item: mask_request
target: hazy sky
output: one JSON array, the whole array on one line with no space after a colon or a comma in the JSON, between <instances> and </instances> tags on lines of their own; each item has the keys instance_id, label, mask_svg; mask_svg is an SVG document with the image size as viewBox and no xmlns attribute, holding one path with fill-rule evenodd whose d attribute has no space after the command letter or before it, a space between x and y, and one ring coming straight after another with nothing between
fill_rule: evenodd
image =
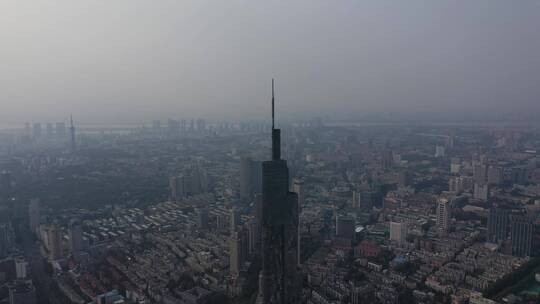
<instances>
[{"instance_id":1,"label":"hazy sky","mask_svg":"<svg viewBox=\"0 0 540 304\"><path fill-rule=\"evenodd\" d=\"M183 117L238 118L248 115L255 119L266 118L268 108L270 78L276 77L278 114L305 117L320 115L351 118L377 111L412 112L473 111L540 113L540 0L424 0L357 0L353 1L285 0L262 1L252 0L187 1L183 0L40 0L36 1L0 0L0 117L1 121L64 120L72 111L79 121L105 122L118 121L126 122Z\"/></svg>"}]
</instances>

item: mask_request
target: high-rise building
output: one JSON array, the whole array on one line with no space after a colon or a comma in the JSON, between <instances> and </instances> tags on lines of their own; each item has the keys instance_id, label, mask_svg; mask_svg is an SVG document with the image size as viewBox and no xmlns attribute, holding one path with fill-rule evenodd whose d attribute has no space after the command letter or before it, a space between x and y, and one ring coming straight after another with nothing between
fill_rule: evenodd
<instances>
[{"instance_id":1,"label":"high-rise building","mask_svg":"<svg viewBox=\"0 0 540 304\"><path fill-rule=\"evenodd\" d=\"M2 258L6 257L8 253L11 248L11 234L10 227L9 223L2 222L4 223L0 223L0 258Z\"/></svg>"},{"instance_id":2,"label":"high-rise building","mask_svg":"<svg viewBox=\"0 0 540 304\"><path fill-rule=\"evenodd\" d=\"M411 181L411 175L408 171L404 170L405 171L400 171L398 174L398 187L401 188L407 187L410 185Z\"/></svg>"},{"instance_id":3,"label":"high-rise building","mask_svg":"<svg viewBox=\"0 0 540 304\"><path fill-rule=\"evenodd\" d=\"M230 231L233 232L237 231L238 227L240 224L240 215L239 211L235 208L233 206L230 211Z\"/></svg>"},{"instance_id":4,"label":"high-rise building","mask_svg":"<svg viewBox=\"0 0 540 304\"><path fill-rule=\"evenodd\" d=\"M286 303L293 304L300 302L301 288L301 282L297 266L298 262L297 244L298 240L298 199L296 194L289 191L289 176L287 164L281 157L280 130L274 128L274 107L273 80L272 82L272 160L263 162L262 193L263 205L262 268L259 295L263 304L282 304Z\"/></svg>"},{"instance_id":5,"label":"high-rise building","mask_svg":"<svg viewBox=\"0 0 540 304\"><path fill-rule=\"evenodd\" d=\"M260 227L257 223L255 219L253 219L247 223L248 235L248 253L252 256L260 254L260 248L261 232Z\"/></svg>"},{"instance_id":6,"label":"high-rise building","mask_svg":"<svg viewBox=\"0 0 540 304\"><path fill-rule=\"evenodd\" d=\"M435 157L438 158L444 158L446 153L445 148L444 146L437 145L435 149Z\"/></svg>"},{"instance_id":7,"label":"high-rise building","mask_svg":"<svg viewBox=\"0 0 540 304\"><path fill-rule=\"evenodd\" d=\"M243 200L247 200L251 198L252 192L252 168L251 170L252 163L252 159L249 157L240 157L240 172L239 176L240 188L240 198Z\"/></svg>"},{"instance_id":8,"label":"high-rise building","mask_svg":"<svg viewBox=\"0 0 540 304\"><path fill-rule=\"evenodd\" d=\"M351 208L354 209L358 209L360 206L360 192L356 191L353 191L352 201L351 204Z\"/></svg>"},{"instance_id":9,"label":"high-rise building","mask_svg":"<svg viewBox=\"0 0 540 304\"><path fill-rule=\"evenodd\" d=\"M449 191L459 195L460 194L462 193L464 189L463 186L461 177L451 177L449 180Z\"/></svg>"},{"instance_id":10,"label":"high-rise building","mask_svg":"<svg viewBox=\"0 0 540 304\"><path fill-rule=\"evenodd\" d=\"M153 134L157 136L161 135L161 121L159 120L153 120L152 126L152 130Z\"/></svg>"},{"instance_id":11,"label":"high-rise building","mask_svg":"<svg viewBox=\"0 0 540 304\"><path fill-rule=\"evenodd\" d=\"M448 199L444 198L439 198L437 201L436 215L437 223L437 228L440 234L443 235L447 234L448 230L449 230L451 210L450 209L450 202Z\"/></svg>"},{"instance_id":12,"label":"high-rise building","mask_svg":"<svg viewBox=\"0 0 540 304\"><path fill-rule=\"evenodd\" d=\"M487 201L489 197L489 187L487 183L481 184L476 183L475 182L474 187L473 197L480 200Z\"/></svg>"},{"instance_id":13,"label":"high-rise building","mask_svg":"<svg viewBox=\"0 0 540 304\"><path fill-rule=\"evenodd\" d=\"M40 203L39 199L31 199L30 202L28 210L29 212L29 221L30 231L33 235L37 235L39 234L38 227L39 229L40 217Z\"/></svg>"},{"instance_id":14,"label":"high-rise building","mask_svg":"<svg viewBox=\"0 0 540 304\"><path fill-rule=\"evenodd\" d=\"M197 119L197 132L200 133L204 133L206 130L206 123L204 119Z\"/></svg>"},{"instance_id":15,"label":"high-rise building","mask_svg":"<svg viewBox=\"0 0 540 304\"><path fill-rule=\"evenodd\" d=\"M296 193L298 197L298 204L300 208L300 209L304 206L305 200L304 186L304 182L302 179L298 178L294 178L293 181L292 192Z\"/></svg>"},{"instance_id":16,"label":"high-rise building","mask_svg":"<svg viewBox=\"0 0 540 304\"><path fill-rule=\"evenodd\" d=\"M513 183L520 184L524 184L528 182L529 178L529 171L527 168L521 167L515 167L511 169L511 179Z\"/></svg>"},{"instance_id":17,"label":"high-rise building","mask_svg":"<svg viewBox=\"0 0 540 304\"><path fill-rule=\"evenodd\" d=\"M256 161L251 159L251 157L240 157L240 172L239 176L240 188L240 198L245 201L251 199L256 193L261 193L262 183L262 166L260 161Z\"/></svg>"},{"instance_id":18,"label":"high-rise building","mask_svg":"<svg viewBox=\"0 0 540 304\"><path fill-rule=\"evenodd\" d=\"M0 174L0 193L5 194L10 194L12 189L11 173L9 171L3 170Z\"/></svg>"},{"instance_id":19,"label":"high-rise building","mask_svg":"<svg viewBox=\"0 0 540 304\"><path fill-rule=\"evenodd\" d=\"M509 210L496 207L490 209L488 220L487 238L487 242L498 243L502 242L506 240L508 235L509 217Z\"/></svg>"},{"instance_id":20,"label":"high-rise building","mask_svg":"<svg viewBox=\"0 0 540 304\"><path fill-rule=\"evenodd\" d=\"M407 224L403 222L390 222L390 241L396 242L397 244L401 245L405 243L406 242L407 230Z\"/></svg>"},{"instance_id":21,"label":"high-rise building","mask_svg":"<svg viewBox=\"0 0 540 304\"><path fill-rule=\"evenodd\" d=\"M238 232L233 232L229 240L229 266L230 268L229 272L232 277L238 277L242 266L242 241Z\"/></svg>"},{"instance_id":22,"label":"high-rise building","mask_svg":"<svg viewBox=\"0 0 540 304\"><path fill-rule=\"evenodd\" d=\"M167 123L167 132L169 136L174 136L178 135L180 127L179 121L177 120L169 119Z\"/></svg>"},{"instance_id":23,"label":"high-rise building","mask_svg":"<svg viewBox=\"0 0 540 304\"><path fill-rule=\"evenodd\" d=\"M62 236L60 228L57 224L53 224L48 227L46 231L47 237L47 248L49 252L49 256L51 260L56 260L61 259L63 255L62 248Z\"/></svg>"},{"instance_id":24,"label":"high-rise building","mask_svg":"<svg viewBox=\"0 0 540 304\"><path fill-rule=\"evenodd\" d=\"M199 194L208 192L210 184L208 176L205 170L197 164L183 170L182 174L177 176L173 176L169 178L169 183L170 197L171 201L176 202L186 197Z\"/></svg>"},{"instance_id":25,"label":"high-rise building","mask_svg":"<svg viewBox=\"0 0 540 304\"><path fill-rule=\"evenodd\" d=\"M71 148L72 152L75 152L76 150L76 141L75 128L73 118L71 115L70 120L70 128L71 144Z\"/></svg>"},{"instance_id":26,"label":"high-rise building","mask_svg":"<svg viewBox=\"0 0 540 304\"><path fill-rule=\"evenodd\" d=\"M373 206L374 193L373 192L365 191L353 191L353 194L351 207L354 209L366 212L371 210Z\"/></svg>"},{"instance_id":27,"label":"high-rise building","mask_svg":"<svg viewBox=\"0 0 540 304\"><path fill-rule=\"evenodd\" d=\"M197 227L200 229L208 229L209 227L209 214L208 209L204 208L203 208L196 210L197 220Z\"/></svg>"},{"instance_id":28,"label":"high-rise building","mask_svg":"<svg viewBox=\"0 0 540 304\"><path fill-rule=\"evenodd\" d=\"M9 286L9 304L36 304L37 302L35 288L31 280L17 280Z\"/></svg>"},{"instance_id":29,"label":"high-rise building","mask_svg":"<svg viewBox=\"0 0 540 304\"><path fill-rule=\"evenodd\" d=\"M469 191L474 190L473 187L473 180L471 177L467 176L457 176L455 177L451 177L449 180L449 191L453 192L458 195L465 191Z\"/></svg>"},{"instance_id":30,"label":"high-rise building","mask_svg":"<svg viewBox=\"0 0 540 304\"><path fill-rule=\"evenodd\" d=\"M26 121L25 126L24 136L30 137L31 136L31 132L30 123L27 122Z\"/></svg>"},{"instance_id":31,"label":"high-rise building","mask_svg":"<svg viewBox=\"0 0 540 304\"><path fill-rule=\"evenodd\" d=\"M112 290L103 294L97 295L95 300L96 304L125 304L126 302L123 296L116 290Z\"/></svg>"},{"instance_id":32,"label":"high-rise building","mask_svg":"<svg viewBox=\"0 0 540 304\"><path fill-rule=\"evenodd\" d=\"M484 164L480 163L473 165L473 174L474 182L478 184L485 184L487 181L487 166Z\"/></svg>"},{"instance_id":33,"label":"high-rise building","mask_svg":"<svg viewBox=\"0 0 540 304\"><path fill-rule=\"evenodd\" d=\"M359 204L358 208L362 211L368 211L372 210L373 206L374 198L374 193L369 191L362 191L359 196Z\"/></svg>"},{"instance_id":34,"label":"high-rise building","mask_svg":"<svg viewBox=\"0 0 540 304\"><path fill-rule=\"evenodd\" d=\"M46 123L46 136L50 138L51 136L52 138L54 133L53 130L53 124L51 123Z\"/></svg>"},{"instance_id":35,"label":"high-rise building","mask_svg":"<svg viewBox=\"0 0 540 304\"><path fill-rule=\"evenodd\" d=\"M487 180L488 184L494 185L498 185L503 183L504 176L503 175L503 169L500 167L494 166L490 166L488 169L487 176Z\"/></svg>"},{"instance_id":36,"label":"high-rise building","mask_svg":"<svg viewBox=\"0 0 540 304\"><path fill-rule=\"evenodd\" d=\"M355 221L352 217L345 216L339 217L341 216L336 215L336 237L342 239L351 240L351 242L354 238L355 234Z\"/></svg>"},{"instance_id":37,"label":"high-rise building","mask_svg":"<svg viewBox=\"0 0 540 304\"><path fill-rule=\"evenodd\" d=\"M388 169L392 167L394 163L393 155L392 151L388 150L386 150L382 152L381 157L381 167L384 169Z\"/></svg>"},{"instance_id":38,"label":"high-rise building","mask_svg":"<svg viewBox=\"0 0 540 304\"><path fill-rule=\"evenodd\" d=\"M252 163L251 167L252 173L251 171L252 185L251 183L252 191L253 195L261 194L262 192L262 162L258 160L253 160Z\"/></svg>"},{"instance_id":39,"label":"high-rise building","mask_svg":"<svg viewBox=\"0 0 540 304\"><path fill-rule=\"evenodd\" d=\"M182 133L186 133L187 129L186 128L186 121L185 119L181 119L181 131Z\"/></svg>"},{"instance_id":40,"label":"high-rise building","mask_svg":"<svg viewBox=\"0 0 540 304\"><path fill-rule=\"evenodd\" d=\"M298 243L297 253L298 257L297 258L298 264L300 267L301 261L301 231L300 226L301 228L300 216L305 203L304 182L303 180L299 178L294 178L293 181L292 192L296 193L298 198L298 230L297 228L298 234L298 238L297 245Z\"/></svg>"},{"instance_id":41,"label":"high-rise building","mask_svg":"<svg viewBox=\"0 0 540 304\"><path fill-rule=\"evenodd\" d=\"M527 256L531 256L533 249L533 238L534 228L533 223L530 218L525 215L520 214L510 215L511 233L510 237L512 246L512 255L517 256L523 257Z\"/></svg>"},{"instance_id":42,"label":"high-rise building","mask_svg":"<svg viewBox=\"0 0 540 304\"><path fill-rule=\"evenodd\" d=\"M174 176L169 178L170 200L173 202L177 202L181 199L185 197L184 176Z\"/></svg>"},{"instance_id":43,"label":"high-rise building","mask_svg":"<svg viewBox=\"0 0 540 304\"><path fill-rule=\"evenodd\" d=\"M55 126L55 132L57 136L62 137L66 135L66 124L63 122L57 122Z\"/></svg>"},{"instance_id":44,"label":"high-rise building","mask_svg":"<svg viewBox=\"0 0 540 304\"><path fill-rule=\"evenodd\" d=\"M82 250L83 239L81 223L77 220L73 220L71 221L70 221L68 233L69 233L69 248L71 253L76 253Z\"/></svg>"},{"instance_id":45,"label":"high-rise building","mask_svg":"<svg viewBox=\"0 0 540 304\"><path fill-rule=\"evenodd\" d=\"M458 158L452 158L451 160L450 169L450 173L455 174L456 174L460 173L461 169L461 160Z\"/></svg>"},{"instance_id":46,"label":"high-rise building","mask_svg":"<svg viewBox=\"0 0 540 304\"><path fill-rule=\"evenodd\" d=\"M34 123L33 126L33 130L32 134L34 138L38 138L42 136L42 132L41 123Z\"/></svg>"},{"instance_id":47,"label":"high-rise building","mask_svg":"<svg viewBox=\"0 0 540 304\"><path fill-rule=\"evenodd\" d=\"M16 278L20 280L20 279L24 279L26 278L28 274L27 269L28 271L28 263L24 258L20 257L19 257L15 259L15 266Z\"/></svg>"}]
</instances>

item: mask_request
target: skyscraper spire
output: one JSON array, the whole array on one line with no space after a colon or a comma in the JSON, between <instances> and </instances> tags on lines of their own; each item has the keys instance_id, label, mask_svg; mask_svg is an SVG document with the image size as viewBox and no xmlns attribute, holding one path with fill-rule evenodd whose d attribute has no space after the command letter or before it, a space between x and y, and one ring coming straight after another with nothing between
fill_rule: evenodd
<instances>
[{"instance_id":1,"label":"skyscraper spire","mask_svg":"<svg viewBox=\"0 0 540 304\"><path fill-rule=\"evenodd\" d=\"M275 106L274 83L274 79L272 79L272 160L280 160L281 155L280 138L280 129L275 129Z\"/></svg>"},{"instance_id":2,"label":"skyscraper spire","mask_svg":"<svg viewBox=\"0 0 540 304\"><path fill-rule=\"evenodd\" d=\"M271 103L272 107L272 131L275 127L274 121L275 117L274 106L275 101L274 92L274 80L272 77L272 105Z\"/></svg>"}]
</instances>

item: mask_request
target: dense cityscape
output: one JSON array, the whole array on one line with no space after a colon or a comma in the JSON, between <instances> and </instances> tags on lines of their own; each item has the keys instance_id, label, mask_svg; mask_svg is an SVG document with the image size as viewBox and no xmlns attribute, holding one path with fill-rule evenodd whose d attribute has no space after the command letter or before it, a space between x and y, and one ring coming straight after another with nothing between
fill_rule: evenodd
<instances>
[{"instance_id":1,"label":"dense cityscape","mask_svg":"<svg viewBox=\"0 0 540 304\"><path fill-rule=\"evenodd\" d=\"M540 1L477 0L473 1L290 0L113 0L0 0L0 304L540 304Z\"/></svg>"},{"instance_id":2,"label":"dense cityscape","mask_svg":"<svg viewBox=\"0 0 540 304\"><path fill-rule=\"evenodd\" d=\"M84 129L72 121L57 123L31 123L1 132L0 161L1 179L0 270L2 303L322 303L537 303L540 299L540 233L540 162L537 151L540 145L540 132L536 126L481 124L388 124L334 123L318 119L278 124L282 133L267 122L207 122L202 119L156 120L144 127L119 129Z\"/></svg>"}]
</instances>

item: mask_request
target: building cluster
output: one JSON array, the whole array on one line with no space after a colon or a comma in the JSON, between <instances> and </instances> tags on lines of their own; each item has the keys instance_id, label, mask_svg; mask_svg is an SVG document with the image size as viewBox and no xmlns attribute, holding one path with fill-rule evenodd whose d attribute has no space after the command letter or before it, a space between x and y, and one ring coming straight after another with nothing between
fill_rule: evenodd
<instances>
[{"instance_id":1,"label":"building cluster","mask_svg":"<svg viewBox=\"0 0 540 304\"><path fill-rule=\"evenodd\" d=\"M216 123L194 120L153 121L152 127L138 128L126 133L79 134L76 150L59 151L45 147L41 154L7 151L0 164L0 187L3 196L0 226L0 271L9 298L20 299L41 295L76 303L283 303L333 304L338 303L530 303L539 299L540 284L533 279L540 271L540 159L537 155L540 133L534 129L483 129L459 127L385 126L350 126L322 124L321 119L283 126L282 132L263 123ZM46 292L39 288L44 285L56 287ZM34 303L15 299L12 303ZM38 256L47 260L42 266Z\"/></svg>"}]
</instances>

